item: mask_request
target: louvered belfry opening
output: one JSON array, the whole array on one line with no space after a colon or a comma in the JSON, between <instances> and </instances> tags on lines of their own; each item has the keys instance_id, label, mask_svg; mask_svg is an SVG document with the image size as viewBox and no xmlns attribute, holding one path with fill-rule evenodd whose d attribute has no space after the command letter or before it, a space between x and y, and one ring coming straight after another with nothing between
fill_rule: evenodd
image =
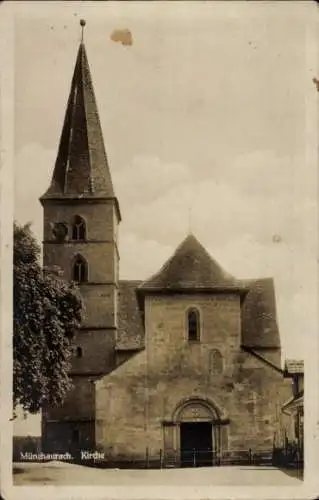
<instances>
[{"instance_id":1,"label":"louvered belfry opening","mask_svg":"<svg viewBox=\"0 0 319 500\"><path fill-rule=\"evenodd\" d=\"M78 283L84 283L88 281L88 266L86 260L80 255L76 257L76 258L73 265L73 280Z\"/></svg>"},{"instance_id":2,"label":"louvered belfry opening","mask_svg":"<svg viewBox=\"0 0 319 500\"><path fill-rule=\"evenodd\" d=\"M74 219L72 227L72 239L75 241L85 241L86 239L86 226L85 222L82 217L78 216L75 216Z\"/></svg>"}]
</instances>

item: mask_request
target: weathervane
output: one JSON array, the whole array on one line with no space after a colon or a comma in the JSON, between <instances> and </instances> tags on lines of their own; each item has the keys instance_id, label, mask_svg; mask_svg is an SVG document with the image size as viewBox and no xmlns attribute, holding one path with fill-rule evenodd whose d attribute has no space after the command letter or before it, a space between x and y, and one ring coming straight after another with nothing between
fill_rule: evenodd
<instances>
[{"instance_id":1,"label":"weathervane","mask_svg":"<svg viewBox=\"0 0 319 500\"><path fill-rule=\"evenodd\" d=\"M86 24L86 21L83 19L80 20L81 30L81 43L83 43L84 28Z\"/></svg>"}]
</instances>

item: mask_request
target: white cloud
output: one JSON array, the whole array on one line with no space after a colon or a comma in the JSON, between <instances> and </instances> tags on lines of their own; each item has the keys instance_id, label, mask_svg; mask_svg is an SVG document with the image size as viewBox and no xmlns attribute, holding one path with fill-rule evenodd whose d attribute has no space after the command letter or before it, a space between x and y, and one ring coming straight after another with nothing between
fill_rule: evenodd
<instances>
[{"instance_id":1,"label":"white cloud","mask_svg":"<svg viewBox=\"0 0 319 500\"><path fill-rule=\"evenodd\" d=\"M127 232L123 232L123 234L120 233L120 252L121 256L120 269L120 276L124 279L137 279L144 280L156 272L171 255L175 249L174 246L164 245L153 239L148 239L140 238L135 234Z\"/></svg>"},{"instance_id":2,"label":"white cloud","mask_svg":"<svg viewBox=\"0 0 319 500\"><path fill-rule=\"evenodd\" d=\"M121 277L128 279L145 279L159 270L191 228L194 233L215 259L228 271L238 277L249 278L272 276L275 280L279 321L285 349L290 348L298 353L300 348L300 332L314 330L313 316L316 311L317 290L315 278L317 274L317 203L314 195L315 183L305 180L298 167L301 159L277 158L271 151L245 154L227 166L227 170L217 169L206 181L200 174L197 179L194 165L162 161L156 157L141 155L133 158L132 163L113 175L116 192L119 198L123 219L120 228ZM21 150L16 159L16 218L21 222L33 221L37 238L42 239L42 209L38 199L48 186L56 154L36 144L31 144ZM274 235L280 235L279 241L274 239Z\"/></svg>"},{"instance_id":3,"label":"white cloud","mask_svg":"<svg viewBox=\"0 0 319 500\"><path fill-rule=\"evenodd\" d=\"M317 204L314 195L315 181L301 187L298 162L283 158L279 160L274 156L266 152L264 161L261 151L254 154L244 155L225 171L221 169L217 170L203 181L201 174L197 180L195 166L176 164L166 164L155 158L151 161L147 158L135 158L130 166L116 176L116 187L123 213L123 225L130 231L137 232L141 237L154 238L154 227L156 227L156 238L166 244L179 240L189 229L189 212L191 207L191 224L194 231L207 240L209 234L215 245L224 244L243 234L249 234L260 243L269 244L275 235L279 235L284 244L293 247L300 245L308 246L313 244L312 232L316 222L315 212ZM258 179L259 189L253 186ZM240 171L239 177L239 164L245 165ZM266 194L262 193L264 185Z\"/></svg>"},{"instance_id":4,"label":"white cloud","mask_svg":"<svg viewBox=\"0 0 319 500\"><path fill-rule=\"evenodd\" d=\"M157 199L175 186L179 186L186 182L190 182L190 172L186 165L178 163L163 163L157 156L148 156L140 155L133 158L131 163L121 170L120 172L114 171L114 182L117 194L125 207L133 204L142 204L153 201Z\"/></svg>"},{"instance_id":5,"label":"white cloud","mask_svg":"<svg viewBox=\"0 0 319 500\"><path fill-rule=\"evenodd\" d=\"M126 206L127 190L131 185L129 174L123 184L119 178L118 190L126 208L123 212L121 251L123 275L145 278L158 270L187 232L189 227L189 207L192 207L192 230L210 252L226 269L238 277L251 278L270 276L275 279L279 323L285 351L300 354L301 345L301 331L314 331L313 313L316 309L317 293L315 279L317 268L317 204L314 196L314 183L302 181L299 165L300 159L278 158L270 152L258 152L242 157L229 167L234 175L226 175L223 183L223 172L205 181L193 181L184 173L192 171L190 166L164 165L158 159L152 163L155 172L166 172L165 176L147 176L146 163L136 159L134 163L134 175L141 178L133 183L143 185L133 204ZM275 234L281 236L276 242Z\"/></svg>"}]
</instances>

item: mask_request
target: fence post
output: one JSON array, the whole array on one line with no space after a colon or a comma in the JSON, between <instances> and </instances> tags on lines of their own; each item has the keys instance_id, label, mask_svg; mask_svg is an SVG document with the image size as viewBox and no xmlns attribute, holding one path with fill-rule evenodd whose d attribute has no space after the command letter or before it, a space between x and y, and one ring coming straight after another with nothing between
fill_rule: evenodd
<instances>
[{"instance_id":1,"label":"fence post","mask_svg":"<svg viewBox=\"0 0 319 500\"><path fill-rule=\"evenodd\" d=\"M193 449L193 467L196 467L196 451L197 450Z\"/></svg>"},{"instance_id":2,"label":"fence post","mask_svg":"<svg viewBox=\"0 0 319 500\"><path fill-rule=\"evenodd\" d=\"M249 465L253 464L252 463L252 451L250 447L249 449Z\"/></svg>"},{"instance_id":3,"label":"fence post","mask_svg":"<svg viewBox=\"0 0 319 500\"><path fill-rule=\"evenodd\" d=\"M149 449L150 448L146 447L146 468L149 468Z\"/></svg>"},{"instance_id":4,"label":"fence post","mask_svg":"<svg viewBox=\"0 0 319 500\"><path fill-rule=\"evenodd\" d=\"M160 469L164 468L163 467L163 458L162 449L160 449Z\"/></svg>"}]
</instances>

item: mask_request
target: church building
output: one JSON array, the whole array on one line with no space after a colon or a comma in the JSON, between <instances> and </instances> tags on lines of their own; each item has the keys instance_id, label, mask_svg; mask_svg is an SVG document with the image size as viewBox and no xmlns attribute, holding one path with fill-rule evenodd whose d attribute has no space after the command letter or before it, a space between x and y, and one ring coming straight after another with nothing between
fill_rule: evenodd
<instances>
[{"instance_id":1,"label":"church building","mask_svg":"<svg viewBox=\"0 0 319 500\"><path fill-rule=\"evenodd\" d=\"M250 448L255 452L272 449L275 438L282 429L281 408L290 395L290 385L284 377L281 367L281 347L276 315L274 284L272 278L239 280L224 271L192 233L188 234L171 257L155 275L145 280L136 281L122 280L119 276L120 253L118 243L118 229L122 215L111 177L84 41L79 46L57 157L50 186L41 199L44 217L43 257L45 266L58 266L63 270L64 279L78 282L85 305L85 318L80 330L76 333L71 374L74 386L62 407L49 409L43 413L42 429L43 449L48 451L77 453L81 450L100 450L110 462L171 460L174 465L184 465L194 459L210 464L213 456L234 456Z\"/></svg>"}]
</instances>

